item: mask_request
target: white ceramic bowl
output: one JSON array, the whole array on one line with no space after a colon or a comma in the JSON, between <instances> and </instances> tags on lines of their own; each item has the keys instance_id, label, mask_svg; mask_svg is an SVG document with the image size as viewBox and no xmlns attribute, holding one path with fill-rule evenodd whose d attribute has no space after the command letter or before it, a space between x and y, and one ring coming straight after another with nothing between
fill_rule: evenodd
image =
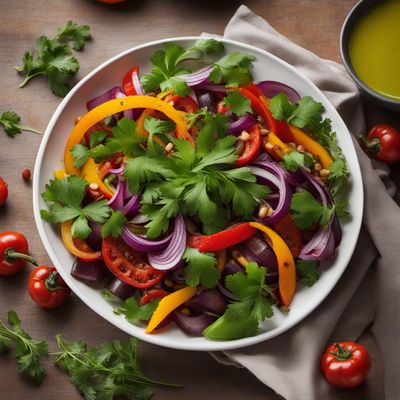
<instances>
[{"instance_id":1,"label":"white ceramic bowl","mask_svg":"<svg viewBox=\"0 0 400 400\"><path fill-rule=\"evenodd\" d=\"M73 126L75 117L86 113L86 102L112 86L119 85L124 73L134 65L139 65L141 73L149 71L149 60L152 53L166 42L173 41L185 46L189 45L199 38L195 37L185 37L161 40L134 47L105 62L80 81L61 102L50 121L43 137L36 161L33 180L33 205L36 224L43 243L53 263L71 289L95 312L120 329L145 341L162 346L179 349L205 351L225 350L243 347L261 342L281 334L302 320L316 308L332 290L344 271L352 255L358 237L362 219L363 205L363 190L360 169L350 135L344 123L332 105L316 86L290 65L267 52L242 43L222 39L228 52L238 50L254 55L256 59L254 66L254 80L258 81L267 79L281 81L293 87L303 96L308 95L323 103L338 137L338 141L347 159L352 182L350 202L351 221L343 225L343 240L337 251L335 259L322 265L321 279L311 288L298 287L290 312L286 316L276 309L274 317L264 322L257 336L231 341L211 341L201 337L189 337L176 327L153 334L145 334L144 326L132 325L123 318L112 313L112 306L103 299L100 290L95 289L72 277L70 272L74 257L65 249L57 228L40 219L40 209L48 207L40 196L46 184L53 176L53 171L63 167L63 152L66 141Z\"/></svg>"}]
</instances>

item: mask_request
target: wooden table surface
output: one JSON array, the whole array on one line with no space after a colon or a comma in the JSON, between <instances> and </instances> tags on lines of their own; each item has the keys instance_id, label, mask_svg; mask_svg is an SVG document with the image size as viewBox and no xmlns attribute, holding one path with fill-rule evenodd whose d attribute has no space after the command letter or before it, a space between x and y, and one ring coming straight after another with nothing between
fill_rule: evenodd
<instances>
[{"instance_id":1,"label":"wooden table surface","mask_svg":"<svg viewBox=\"0 0 400 400\"><path fill-rule=\"evenodd\" d=\"M133 0L119 6L106 6L91 0L0 0L0 13L3 17L0 26L0 112L14 110L22 115L25 123L43 130L61 100L50 92L42 79L35 79L24 89L18 89L20 78L12 67L18 65L25 50L31 48L39 35L52 35L56 28L70 19L91 26L94 40L78 55L81 65L79 79L104 61L125 49L147 41L171 36L196 35L204 31L222 33L225 25L241 2L236 0L193 0L189 1L173 0ZM144 370L154 378L186 384L182 390L157 389L154 399L252 399L274 400L280 398L245 370L219 365L207 353L176 351L142 343L141 348ZM34 338L49 340L54 350L53 337L60 332L69 339L83 339L93 345L113 339L127 339L126 335L95 314L74 295L69 303L54 311L43 311L30 300L26 287L29 267L16 276L0 279L0 319L5 319L8 308L14 308L20 315L24 326ZM268 21L283 34L321 56L339 61L339 32L346 14L357 1L354 0L252 0L243 2ZM50 261L40 241L33 219L31 185L22 181L21 172L25 167L33 168L40 137L30 134L22 134L12 140L0 131L0 174L9 184L9 203L0 209L0 231L10 229L22 232L29 238L32 254L44 264ZM59 399L80 399L79 395L69 382L67 376L52 366L48 365L48 375L41 387L33 387L17 374L15 359L3 354L0 358L0 398L9 400L32 399L48 400ZM370 349L373 359L373 368L368 383L353 391L333 391L329 399L374 400L383 399L383 370L377 349L371 335L366 333L361 340Z\"/></svg>"}]
</instances>

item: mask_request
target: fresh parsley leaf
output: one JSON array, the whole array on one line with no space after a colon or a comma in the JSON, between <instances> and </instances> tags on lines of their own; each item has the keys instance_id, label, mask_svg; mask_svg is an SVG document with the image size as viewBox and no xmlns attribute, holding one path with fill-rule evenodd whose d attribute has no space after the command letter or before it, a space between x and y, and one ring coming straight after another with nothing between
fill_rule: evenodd
<instances>
[{"instance_id":1,"label":"fresh parsley leaf","mask_svg":"<svg viewBox=\"0 0 400 400\"><path fill-rule=\"evenodd\" d=\"M149 134L148 138L147 145L148 154L155 155L163 153L163 148L154 142L153 137L156 134L167 134L171 132L175 129L175 124L171 121L166 120L162 120L148 116L144 122L144 128Z\"/></svg>"},{"instance_id":2,"label":"fresh parsley leaf","mask_svg":"<svg viewBox=\"0 0 400 400\"><path fill-rule=\"evenodd\" d=\"M295 105L290 102L288 97L285 93L280 93L273 97L270 101L269 105L269 109L276 120L287 120L292 114L296 107Z\"/></svg>"},{"instance_id":3,"label":"fresh parsley leaf","mask_svg":"<svg viewBox=\"0 0 400 400\"><path fill-rule=\"evenodd\" d=\"M239 339L244 337L253 336L257 334L259 322L264 320L273 316L272 302L267 297L270 290L265 283L266 268L259 267L256 263L252 262L247 265L245 272L240 272L226 276L225 283L227 288L240 299L229 304L227 309L223 315L203 332L205 336L213 339L226 340Z\"/></svg>"},{"instance_id":4,"label":"fresh parsley leaf","mask_svg":"<svg viewBox=\"0 0 400 400\"><path fill-rule=\"evenodd\" d=\"M301 229L305 229L315 223L319 223L323 227L327 226L332 219L335 212L335 207L322 206L308 191L303 191L294 194L292 198L290 210L294 223Z\"/></svg>"},{"instance_id":5,"label":"fresh parsley leaf","mask_svg":"<svg viewBox=\"0 0 400 400\"><path fill-rule=\"evenodd\" d=\"M135 323L139 321L149 321L154 312L158 305L160 299L154 299L150 302L143 305L139 305L135 297L130 297L124 301L120 307L114 308L113 312L119 315L124 315L127 320L132 323Z\"/></svg>"},{"instance_id":6,"label":"fresh parsley leaf","mask_svg":"<svg viewBox=\"0 0 400 400\"><path fill-rule=\"evenodd\" d=\"M115 238L119 237L120 236L125 223L127 220L124 214L120 211L113 211L109 218L105 223L102 228L102 237L105 238L111 236Z\"/></svg>"},{"instance_id":7,"label":"fresh parsley leaf","mask_svg":"<svg viewBox=\"0 0 400 400\"><path fill-rule=\"evenodd\" d=\"M36 48L32 51L26 51L23 57L23 65L14 68L19 72L24 73L24 79L20 86L22 88L32 79L37 76L42 76L46 77L54 94L62 97L66 95L70 89L72 79L79 70L79 62L72 54L71 48L66 43L72 39L75 49L80 50L83 48L84 41L90 37L89 29L88 25L80 26L70 20L63 28L59 28L56 36L52 39L45 36L38 37Z\"/></svg>"},{"instance_id":8,"label":"fresh parsley leaf","mask_svg":"<svg viewBox=\"0 0 400 400\"><path fill-rule=\"evenodd\" d=\"M282 162L283 165L288 171L293 172L297 171L300 167L310 167L314 164L314 160L313 159L309 154L305 153L301 153L297 151L293 151L289 153L284 155Z\"/></svg>"},{"instance_id":9,"label":"fresh parsley leaf","mask_svg":"<svg viewBox=\"0 0 400 400\"><path fill-rule=\"evenodd\" d=\"M0 320L0 350L4 350L10 347L11 343L15 343L15 355L17 359L19 371L35 384L39 385L47 374L41 363L42 359L48 355L48 347L46 342L33 340L29 334L22 329L20 320L17 314L13 309L8 312L8 321L11 327L8 327Z\"/></svg>"},{"instance_id":10,"label":"fresh parsley leaf","mask_svg":"<svg viewBox=\"0 0 400 400\"><path fill-rule=\"evenodd\" d=\"M146 93L158 91L160 89L164 91L172 89L174 93L185 97L190 91L189 87L181 76L192 72L189 68L182 66L182 63L189 60L202 61L204 55L212 53L218 53L223 51L223 44L214 39L199 39L192 48L186 49L175 43L169 42L164 45L164 49L157 50L151 57L151 61L152 67L151 74L141 76L141 83Z\"/></svg>"},{"instance_id":11,"label":"fresh parsley leaf","mask_svg":"<svg viewBox=\"0 0 400 400\"><path fill-rule=\"evenodd\" d=\"M318 263L316 261L302 260L298 260L296 263L296 270L301 282L305 286L310 287L314 285L318 281L320 274L318 267Z\"/></svg>"},{"instance_id":12,"label":"fresh parsley leaf","mask_svg":"<svg viewBox=\"0 0 400 400\"><path fill-rule=\"evenodd\" d=\"M236 91L232 91L223 99L225 106L230 107L230 110L235 114L240 117L246 114L247 113L252 113L251 101L246 97L242 95L238 92Z\"/></svg>"},{"instance_id":13,"label":"fresh parsley leaf","mask_svg":"<svg viewBox=\"0 0 400 400\"><path fill-rule=\"evenodd\" d=\"M107 135L108 135L106 131L98 130L91 132L90 136L89 145L91 149L100 144L102 144L107 137Z\"/></svg>"},{"instance_id":14,"label":"fresh parsley leaf","mask_svg":"<svg viewBox=\"0 0 400 400\"><path fill-rule=\"evenodd\" d=\"M73 42L73 49L79 51L83 50L85 42L91 38L90 29L89 25L82 25L80 26L76 23L72 21L68 21L62 28L58 28L57 31L56 37L55 39L66 44L69 40Z\"/></svg>"},{"instance_id":15,"label":"fresh parsley leaf","mask_svg":"<svg viewBox=\"0 0 400 400\"><path fill-rule=\"evenodd\" d=\"M140 358L138 352L139 340L132 337L127 342L115 341L106 343L96 347L88 348L87 344L81 341L73 342L67 342L59 334L56 338L60 350L57 354L56 364L68 374L71 382L87 400L111 400L124 397L132 399L148 400L152 395L154 386L159 385L176 387L178 386L155 381L144 376L139 365Z\"/></svg>"},{"instance_id":16,"label":"fresh parsley leaf","mask_svg":"<svg viewBox=\"0 0 400 400\"><path fill-rule=\"evenodd\" d=\"M214 63L214 68L209 75L209 79L216 84L224 83L230 87L235 87L247 84L252 80L251 70L253 61L256 60L254 56L247 55L237 51L235 51L225 56Z\"/></svg>"},{"instance_id":17,"label":"fresh parsley leaf","mask_svg":"<svg viewBox=\"0 0 400 400\"><path fill-rule=\"evenodd\" d=\"M111 211L107 204L107 200L101 200L93 202L82 208L82 203L88 183L83 179L77 176L70 176L61 180L51 180L46 186L45 190L42 194L42 198L50 204L49 210L41 210L41 216L45 221L60 223L70 220L75 219L71 229L74 236L84 240L91 233L91 229L88 224L88 219L97 222L104 223L107 219Z\"/></svg>"},{"instance_id":18,"label":"fresh parsley leaf","mask_svg":"<svg viewBox=\"0 0 400 400\"><path fill-rule=\"evenodd\" d=\"M74 160L74 166L77 168L82 168L83 166L87 161L90 155L90 150L85 146L81 144L77 144L71 149L71 153Z\"/></svg>"},{"instance_id":19,"label":"fresh parsley leaf","mask_svg":"<svg viewBox=\"0 0 400 400\"><path fill-rule=\"evenodd\" d=\"M20 125L21 118L16 112L8 111L3 113L0 117L0 125L3 125L5 132L9 137L14 138L18 134L19 134L23 131L32 132L37 134L41 134L41 132L35 129L28 127Z\"/></svg>"},{"instance_id":20,"label":"fresh parsley leaf","mask_svg":"<svg viewBox=\"0 0 400 400\"><path fill-rule=\"evenodd\" d=\"M214 253L202 253L197 249L187 247L183 255L183 258L186 262L185 272L186 276L186 282L189 286L196 287L200 285L211 288L216 286L220 277L220 273L216 267L217 262Z\"/></svg>"}]
</instances>

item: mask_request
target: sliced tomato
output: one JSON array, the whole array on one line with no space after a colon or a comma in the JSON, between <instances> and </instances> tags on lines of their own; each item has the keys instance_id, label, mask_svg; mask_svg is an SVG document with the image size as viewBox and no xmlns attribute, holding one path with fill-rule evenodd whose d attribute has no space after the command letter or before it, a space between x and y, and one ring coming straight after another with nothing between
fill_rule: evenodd
<instances>
[{"instance_id":1,"label":"sliced tomato","mask_svg":"<svg viewBox=\"0 0 400 400\"><path fill-rule=\"evenodd\" d=\"M290 214L286 214L281 220L274 224L274 228L276 231L282 238L286 243L290 250L294 258L297 258L300 254L302 247L302 240L300 231L293 222Z\"/></svg>"},{"instance_id":2,"label":"sliced tomato","mask_svg":"<svg viewBox=\"0 0 400 400\"><path fill-rule=\"evenodd\" d=\"M138 73L139 68L140 67L136 66L132 68L125 74L125 75L122 82L122 87L124 91L125 95L129 96L136 95L137 93L132 80L132 76L134 73Z\"/></svg>"},{"instance_id":3,"label":"sliced tomato","mask_svg":"<svg viewBox=\"0 0 400 400\"><path fill-rule=\"evenodd\" d=\"M164 101L168 103L173 103L174 108L185 112L192 113L198 110L198 106L197 104L192 97L188 96L183 97L178 95L168 95L165 99Z\"/></svg>"},{"instance_id":4,"label":"sliced tomato","mask_svg":"<svg viewBox=\"0 0 400 400\"><path fill-rule=\"evenodd\" d=\"M134 287L142 289L148 288L160 282L165 272L154 269L146 260L145 255L132 249L120 238L109 237L103 240L102 249L103 258L109 270L120 280Z\"/></svg>"},{"instance_id":5,"label":"sliced tomato","mask_svg":"<svg viewBox=\"0 0 400 400\"><path fill-rule=\"evenodd\" d=\"M217 113L221 113L223 114L230 110L230 107L226 107L224 101L222 100L218 102L217 107Z\"/></svg>"},{"instance_id":6,"label":"sliced tomato","mask_svg":"<svg viewBox=\"0 0 400 400\"><path fill-rule=\"evenodd\" d=\"M244 142L244 148L242 152L236 161L236 165L240 167L249 164L258 155L261 144L262 135L258 124L254 124L252 128L248 132L250 136L250 139Z\"/></svg>"}]
</instances>

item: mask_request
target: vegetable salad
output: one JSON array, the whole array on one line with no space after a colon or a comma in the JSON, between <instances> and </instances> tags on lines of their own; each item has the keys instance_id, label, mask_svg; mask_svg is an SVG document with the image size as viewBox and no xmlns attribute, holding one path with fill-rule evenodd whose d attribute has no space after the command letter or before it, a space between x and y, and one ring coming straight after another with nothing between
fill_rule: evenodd
<instances>
[{"instance_id":1,"label":"vegetable salad","mask_svg":"<svg viewBox=\"0 0 400 400\"><path fill-rule=\"evenodd\" d=\"M328 119L323 118L324 106L310 97L300 97L296 90L281 82L272 81L254 82L252 76L253 56L236 51L226 54L223 43L213 39L201 39L188 49L169 41L151 57L151 73L141 75L136 65L123 76L121 84L87 102L88 113L77 118L65 147L63 170L57 170L41 195L50 207L40 211L43 220L60 225L61 236L67 250L77 257L71 272L78 280L105 282L104 296L115 304L114 311L133 323L146 324L146 333L153 333L177 324L186 334L216 340L234 340L257 334L261 322L277 312L288 312L298 284L311 286L319 279L319 262L332 258L341 239L340 218L347 216L347 166Z\"/></svg>"}]
</instances>

